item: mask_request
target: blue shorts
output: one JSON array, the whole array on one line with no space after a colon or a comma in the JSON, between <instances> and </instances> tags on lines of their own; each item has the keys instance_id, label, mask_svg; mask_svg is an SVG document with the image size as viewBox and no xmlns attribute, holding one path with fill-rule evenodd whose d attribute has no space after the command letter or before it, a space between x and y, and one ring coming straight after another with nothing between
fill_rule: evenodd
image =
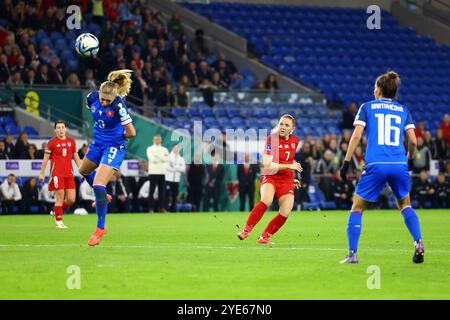
<instances>
[{"instance_id":1,"label":"blue shorts","mask_svg":"<svg viewBox=\"0 0 450 320\"><path fill-rule=\"evenodd\" d=\"M361 177L356 187L355 194L367 201L373 202L377 201L380 194L387 182L397 198L400 200L405 198L410 191L410 179L408 171L408 167L406 163L399 163L379 164L373 163L375 164L368 164L364 169Z\"/></svg>"},{"instance_id":2,"label":"blue shorts","mask_svg":"<svg viewBox=\"0 0 450 320\"><path fill-rule=\"evenodd\" d=\"M125 157L126 151L124 145L118 147L110 146L101 146L95 143L94 143L89 146L89 150L86 156L89 160L99 165L100 163L105 164L115 169L115 170L119 170L122 163Z\"/></svg>"}]
</instances>

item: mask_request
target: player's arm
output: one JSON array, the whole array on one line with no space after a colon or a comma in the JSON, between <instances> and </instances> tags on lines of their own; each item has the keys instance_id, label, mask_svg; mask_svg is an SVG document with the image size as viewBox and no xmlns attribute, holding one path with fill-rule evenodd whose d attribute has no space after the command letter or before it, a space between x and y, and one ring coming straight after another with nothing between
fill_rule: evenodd
<instances>
[{"instance_id":1,"label":"player's arm","mask_svg":"<svg viewBox=\"0 0 450 320\"><path fill-rule=\"evenodd\" d=\"M125 129L124 137L127 139L134 138L136 135L136 131L132 123L131 122L123 126L124 130Z\"/></svg>"},{"instance_id":2,"label":"player's arm","mask_svg":"<svg viewBox=\"0 0 450 320\"><path fill-rule=\"evenodd\" d=\"M82 167L81 166L81 160L78 154L79 153L74 153L73 156L73 158L78 168Z\"/></svg>"},{"instance_id":3,"label":"player's arm","mask_svg":"<svg viewBox=\"0 0 450 320\"><path fill-rule=\"evenodd\" d=\"M340 175L341 177L345 182L346 178L346 174L349 168L350 162L355 151L360 142L364 130L364 126L362 125L356 124L352 135L349 142L348 149L346 154L342 165L340 169Z\"/></svg>"},{"instance_id":4,"label":"player's arm","mask_svg":"<svg viewBox=\"0 0 450 320\"><path fill-rule=\"evenodd\" d=\"M44 156L41 167L39 178L40 181L43 182L45 178L45 170L49 160L50 156L51 153L47 150L46 149Z\"/></svg>"},{"instance_id":5,"label":"player's arm","mask_svg":"<svg viewBox=\"0 0 450 320\"><path fill-rule=\"evenodd\" d=\"M294 170L300 172L303 170L300 164L300 163L294 161L292 164L281 164L273 162L273 155L268 154L264 154L263 156L262 163L262 167L265 169L274 170L276 171L285 169L289 169Z\"/></svg>"}]
</instances>

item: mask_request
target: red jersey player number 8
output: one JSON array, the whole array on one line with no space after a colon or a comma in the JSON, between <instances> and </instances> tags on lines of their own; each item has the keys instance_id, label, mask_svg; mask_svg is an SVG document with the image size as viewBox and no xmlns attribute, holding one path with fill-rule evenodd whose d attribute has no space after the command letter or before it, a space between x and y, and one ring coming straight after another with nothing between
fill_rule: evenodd
<instances>
[{"instance_id":1,"label":"red jersey player number 8","mask_svg":"<svg viewBox=\"0 0 450 320\"><path fill-rule=\"evenodd\" d=\"M72 159L74 159L78 167L82 164L78 155L75 140L66 136L66 129L64 121L59 120L55 122L55 137L48 142L43 161L39 178L42 183L45 179L45 170L49 160L50 162L50 175L48 187L49 191L54 191L56 200L54 210L50 213L55 215L56 223L57 228L66 228L62 221L62 217L63 211L71 206L75 201L76 194L75 187L75 183L73 174Z\"/></svg>"}]
</instances>

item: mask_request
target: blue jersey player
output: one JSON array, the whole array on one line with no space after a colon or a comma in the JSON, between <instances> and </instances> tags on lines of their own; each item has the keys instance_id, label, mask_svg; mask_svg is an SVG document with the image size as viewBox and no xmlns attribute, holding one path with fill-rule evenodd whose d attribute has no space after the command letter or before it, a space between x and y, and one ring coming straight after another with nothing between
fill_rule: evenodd
<instances>
[{"instance_id":1,"label":"blue jersey player","mask_svg":"<svg viewBox=\"0 0 450 320\"><path fill-rule=\"evenodd\" d=\"M395 195L406 225L414 240L415 250L412 262L421 263L425 259L419 220L410 203L410 180L408 171L412 166L412 161L417 143L414 131L414 125L409 110L403 105L392 100L396 95L400 80L397 73L391 71L380 76L376 80L374 92L375 100L362 104L355 118L354 124L355 128L351 138L345 159L340 170L341 177L345 180L350 160L362 136L364 129L366 130L367 144L365 159L365 166L356 188L347 228L347 233L349 248L347 258L340 263L358 263L357 252L358 244L362 223L362 214L370 202L376 202L384 186L388 183ZM403 138L405 132L409 141L408 155L403 145Z\"/></svg>"},{"instance_id":2,"label":"blue jersey player","mask_svg":"<svg viewBox=\"0 0 450 320\"><path fill-rule=\"evenodd\" d=\"M115 172L119 170L125 156L126 150L126 140L136 135L136 131L132 123L132 120L126 108L123 98L128 94L131 84L131 70L120 70L111 72L108 76L108 80L102 83L99 91L91 92L87 97L87 106L91 111L95 121L94 128L94 142L89 146L89 150L83 160L79 171L86 179L89 184L93 187L95 195L95 205L98 218L97 227L87 244L93 246L98 245L107 230L105 227L105 221L108 203L108 196L106 192L106 186Z\"/></svg>"}]
</instances>

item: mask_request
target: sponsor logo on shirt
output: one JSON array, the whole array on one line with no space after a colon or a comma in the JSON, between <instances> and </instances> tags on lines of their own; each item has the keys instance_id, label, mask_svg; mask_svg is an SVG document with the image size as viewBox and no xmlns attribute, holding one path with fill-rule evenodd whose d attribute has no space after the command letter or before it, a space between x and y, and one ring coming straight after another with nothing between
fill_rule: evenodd
<instances>
[{"instance_id":1,"label":"sponsor logo on shirt","mask_svg":"<svg viewBox=\"0 0 450 320\"><path fill-rule=\"evenodd\" d=\"M271 152L272 151L271 146L271 144L267 144L266 148L266 152Z\"/></svg>"}]
</instances>

